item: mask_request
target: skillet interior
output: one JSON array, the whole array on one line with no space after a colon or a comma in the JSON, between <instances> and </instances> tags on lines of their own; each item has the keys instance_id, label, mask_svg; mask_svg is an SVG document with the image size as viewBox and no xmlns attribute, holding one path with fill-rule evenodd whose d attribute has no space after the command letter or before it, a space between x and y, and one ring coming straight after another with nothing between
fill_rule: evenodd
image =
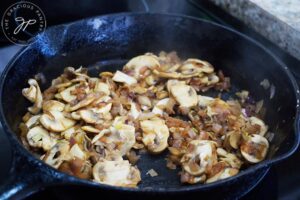
<instances>
[{"instance_id":1,"label":"skillet interior","mask_svg":"<svg viewBox=\"0 0 300 200\"><path fill-rule=\"evenodd\" d=\"M226 75L231 77L233 88L248 89L257 101L263 99L267 111L265 120L272 132L276 133L270 147L270 151L267 160L280 158L291 150L297 140L293 130L293 125L296 113L296 94L291 81L284 68L262 49L240 36L220 27L204 22L187 18L161 15L142 14L144 15L122 15L111 17L94 18L90 20L77 22L66 26L60 26L50 29L44 34L38 36L36 42L27 47L25 51L11 63L10 68L7 72L1 96L3 113L8 124L14 132L18 133L18 125L29 104L21 95L21 89L27 86L27 80L40 71L46 76L47 82L41 86L44 89L49 86L52 79L60 74L66 66L90 66L93 73L103 70L109 70L114 71L122 66L127 59L146 52L177 51L180 57L184 58L191 57L197 57L208 61L214 65L216 69L222 69ZM175 188L180 186L179 179L177 172L166 169L164 155L156 156L145 155L139 162L139 167L142 171L142 182L138 187L143 188ZM274 98L270 99L270 90L265 90L259 83L266 78L275 88ZM159 177L151 178L144 174L152 168L159 172ZM92 64L98 62L97 67Z\"/></svg>"}]
</instances>

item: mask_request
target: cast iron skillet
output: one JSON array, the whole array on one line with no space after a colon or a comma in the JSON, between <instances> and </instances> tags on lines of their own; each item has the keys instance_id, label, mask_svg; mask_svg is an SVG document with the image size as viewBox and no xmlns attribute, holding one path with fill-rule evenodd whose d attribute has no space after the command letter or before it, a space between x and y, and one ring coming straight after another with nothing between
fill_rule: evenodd
<instances>
[{"instance_id":1,"label":"cast iron skillet","mask_svg":"<svg viewBox=\"0 0 300 200\"><path fill-rule=\"evenodd\" d=\"M0 198L19 198L27 196L47 186L68 185L74 185L70 195L75 196L80 193L103 195L108 193L112 195L124 195L121 197L165 197L165 195L180 197L192 194L197 194L201 197L208 196L212 198L235 198L244 194L254 187L266 173L270 166L290 156L297 148L299 141L299 89L294 79L286 66L266 49L251 39L235 31L213 23L189 17L161 14L133 14L123 13L92 18L48 29L45 33L38 35L35 42L21 50L7 66L2 76L0 84L0 115L3 127L14 149L13 153L14 159L9 179L6 185L2 186ZM29 104L21 95L21 89L27 86L27 80L39 72L43 73L47 79L46 83L42 84L42 90L50 85L50 80L62 73L64 66L89 66L91 73L95 75L102 70L109 70L114 71L119 68L130 58L146 52L152 52L157 53L162 50L169 51L176 50L182 58L195 57L210 61L218 69L222 69L225 74L231 77L233 89L246 89L258 100L263 99L267 111L265 119L271 130L275 135L271 143L269 153L266 160L241 172L236 176L218 182L205 185L200 184L189 186L181 185L176 171L166 169L164 155L158 156L143 155L138 165L142 172L142 181L138 188L129 189L104 185L76 178L60 172L45 164L34 156L24 148L17 137L18 125ZM265 90L259 83L267 78L275 90L274 98L270 98L270 89ZM152 167L160 175L152 178L144 174ZM229 98L233 93L226 93L224 97ZM97 67L93 64L98 62Z\"/></svg>"}]
</instances>

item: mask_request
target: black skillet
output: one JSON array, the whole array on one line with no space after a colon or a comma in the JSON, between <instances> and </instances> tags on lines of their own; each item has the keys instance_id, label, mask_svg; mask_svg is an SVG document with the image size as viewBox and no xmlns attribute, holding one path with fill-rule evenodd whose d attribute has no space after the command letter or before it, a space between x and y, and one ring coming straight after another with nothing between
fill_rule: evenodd
<instances>
[{"instance_id":1,"label":"black skillet","mask_svg":"<svg viewBox=\"0 0 300 200\"><path fill-rule=\"evenodd\" d=\"M21 50L8 65L2 75L0 86L0 116L4 131L13 149L13 161L8 181L0 189L0 199L11 198L22 198L48 186L56 186L54 190L59 190L58 184L71 188L63 190L75 198L79 194L93 194L99 197L108 194L112 196L122 195L122 198L153 197L157 198L174 197L184 198L192 194L204 197L227 199L240 197L253 188L267 172L270 166L290 156L297 148L299 141L299 92L297 84L286 66L265 48L251 39L235 31L213 23L189 17L161 14L125 14L110 15L93 18L51 28L44 33L36 37L36 41ZM34 156L22 146L17 135L19 123L29 104L21 95L21 89L27 86L27 80L39 72L43 73L48 81L42 84L43 89L50 85L50 80L62 73L65 66L89 66L91 74L97 75L98 71L107 70L113 71L121 67L130 58L146 52L152 52L157 53L162 50L167 51L177 51L182 58L195 57L207 60L213 64L216 69L222 69L225 74L231 77L233 89L248 89L256 101L263 99L267 111L265 121L275 135L271 143L269 153L266 160L241 172L236 176L217 182L205 185L200 184L188 186L180 184L177 172L166 169L164 155L154 156L144 154L138 164L142 174L142 181L138 188L129 189L104 185L76 178L60 172L45 164ZM264 79L268 79L272 86L268 89L264 89L260 84ZM145 174L151 168L157 171L160 176L152 177ZM234 93L226 93L224 97L232 96Z\"/></svg>"}]
</instances>

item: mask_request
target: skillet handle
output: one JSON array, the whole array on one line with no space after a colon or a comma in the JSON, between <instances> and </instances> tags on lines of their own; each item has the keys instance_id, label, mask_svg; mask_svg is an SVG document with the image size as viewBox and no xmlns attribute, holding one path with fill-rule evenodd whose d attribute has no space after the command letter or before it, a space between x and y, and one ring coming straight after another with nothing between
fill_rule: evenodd
<instances>
[{"instance_id":1,"label":"skillet handle","mask_svg":"<svg viewBox=\"0 0 300 200\"><path fill-rule=\"evenodd\" d=\"M25 153L20 150L14 150L13 155L13 159L12 166L8 175L8 180L0 186L0 199L22 199L38 191L43 190L46 186L51 185L58 184L62 179L63 175L59 174L54 170L47 166L46 167L36 160L29 157Z\"/></svg>"}]
</instances>

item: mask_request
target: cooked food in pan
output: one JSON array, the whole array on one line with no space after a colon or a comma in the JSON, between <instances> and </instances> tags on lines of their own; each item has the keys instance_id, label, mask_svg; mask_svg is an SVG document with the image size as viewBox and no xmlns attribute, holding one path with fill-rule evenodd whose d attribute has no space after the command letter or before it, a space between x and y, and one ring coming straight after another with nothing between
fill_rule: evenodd
<instances>
[{"instance_id":1,"label":"cooked food in pan","mask_svg":"<svg viewBox=\"0 0 300 200\"><path fill-rule=\"evenodd\" d=\"M22 90L23 94L33 105L29 107L20 126L22 140L25 146L35 153L46 163L59 170L78 177L109 185L129 187L136 187L141 180L141 174L136 164L140 158L139 151L146 151L152 154L159 154L165 151L169 151L166 161L166 167L171 169L181 168L180 179L182 183L209 183L230 177L238 174L240 170L265 159L269 145L268 140L264 137L268 129L263 120L257 115L262 108L262 102L256 104L253 100L249 101L249 93L245 91L238 92L236 99L222 99L220 95L205 97L204 93L211 90L222 92L230 90L230 79L220 71L216 73L213 66L209 63L200 59L190 58L182 61L175 52L168 53L162 52L158 56L148 53L133 58L119 71L113 72L101 72L98 77L89 77L85 68L75 69L71 67L67 67L62 75L52 81L51 86L42 92L36 79L28 80L29 87Z\"/></svg>"}]
</instances>

